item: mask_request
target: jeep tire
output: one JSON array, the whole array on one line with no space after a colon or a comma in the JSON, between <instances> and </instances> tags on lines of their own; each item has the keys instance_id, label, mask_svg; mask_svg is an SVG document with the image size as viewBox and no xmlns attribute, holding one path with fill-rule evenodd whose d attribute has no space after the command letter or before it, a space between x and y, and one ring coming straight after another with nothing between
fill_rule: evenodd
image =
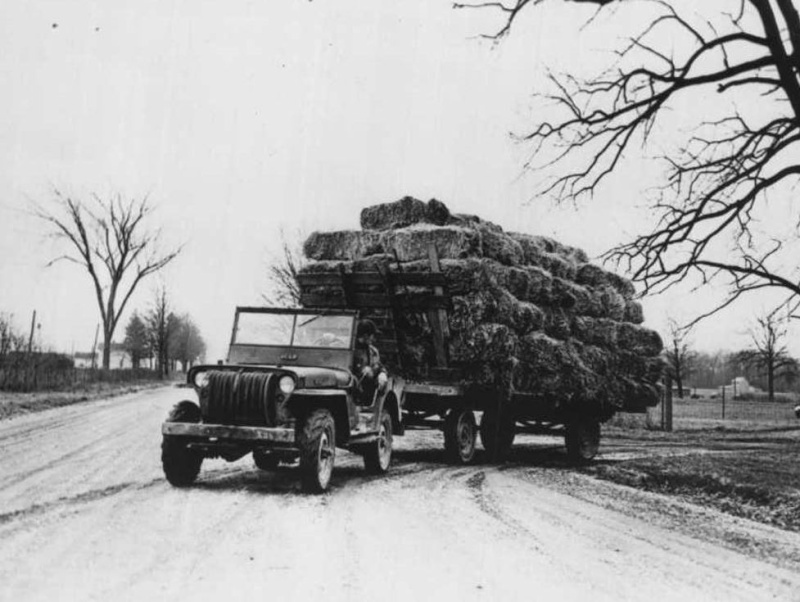
<instances>
[{"instance_id":1,"label":"jeep tire","mask_svg":"<svg viewBox=\"0 0 800 602\"><path fill-rule=\"evenodd\" d=\"M324 492L328 488L333 470L335 458L336 441L335 436L335 423L332 415L328 409L318 409L313 411L308 415L298 433L297 438L300 451L300 466L302 487L305 492L318 493Z\"/></svg>"},{"instance_id":2,"label":"jeep tire","mask_svg":"<svg viewBox=\"0 0 800 602\"><path fill-rule=\"evenodd\" d=\"M378 426L379 429L376 441L368 445L364 450L364 462L366 471L372 474L385 474L389 469L392 457L393 433L391 417L387 411L382 411L380 422Z\"/></svg>"},{"instance_id":3,"label":"jeep tire","mask_svg":"<svg viewBox=\"0 0 800 602\"><path fill-rule=\"evenodd\" d=\"M167 481L172 485L178 487L184 487L192 484L198 476L203 460L203 456L197 452L189 449L185 438L168 435L164 435L162 439L162 466ZM167 418L166 422L199 423L201 419L200 407L192 401L181 401L173 407Z\"/></svg>"}]
</instances>

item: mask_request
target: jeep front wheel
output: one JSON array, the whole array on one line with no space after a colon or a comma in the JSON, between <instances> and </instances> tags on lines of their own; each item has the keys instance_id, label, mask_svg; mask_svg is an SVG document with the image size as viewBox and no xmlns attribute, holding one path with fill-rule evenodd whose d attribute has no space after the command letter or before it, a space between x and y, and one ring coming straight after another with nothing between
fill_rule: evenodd
<instances>
[{"instance_id":1,"label":"jeep front wheel","mask_svg":"<svg viewBox=\"0 0 800 602\"><path fill-rule=\"evenodd\" d=\"M300 467L302 483L304 491L317 493L323 492L328 488L333 470L335 458L335 423L330 411L326 409L319 409L312 412L305 421L298 435L298 445L300 449Z\"/></svg>"},{"instance_id":2,"label":"jeep front wheel","mask_svg":"<svg viewBox=\"0 0 800 602\"><path fill-rule=\"evenodd\" d=\"M184 487L192 484L198 476L203 460L203 456L197 452L188 448L185 438L171 435L164 435L162 441L162 466L167 481L175 487ZM167 417L167 422L199 423L201 418L200 408L194 403L190 401L182 401L175 405Z\"/></svg>"},{"instance_id":3,"label":"jeep front wheel","mask_svg":"<svg viewBox=\"0 0 800 602\"><path fill-rule=\"evenodd\" d=\"M364 461L366 470L370 473L375 474L385 474L388 470L391 463L393 439L392 422L390 415L386 411L382 411L379 429L376 441L370 444L364 451Z\"/></svg>"}]
</instances>

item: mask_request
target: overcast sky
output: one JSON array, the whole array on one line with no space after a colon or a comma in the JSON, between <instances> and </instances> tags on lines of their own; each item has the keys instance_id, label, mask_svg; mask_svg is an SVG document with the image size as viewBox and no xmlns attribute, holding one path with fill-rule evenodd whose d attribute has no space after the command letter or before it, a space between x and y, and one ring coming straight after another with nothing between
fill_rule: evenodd
<instances>
[{"instance_id":1,"label":"overcast sky","mask_svg":"<svg viewBox=\"0 0 800 602\"><path fill-rule=\"evenodd\" d=\"M530 200L530 179L522 174L527 148L513 141L508 132L523 133L533 119L531 96L542 87L544 70L579 63L584 70L605 57L592 34L575 35L588 10L579 6L553 12L541 7L520 20L514 34L498 47L475 38L499 25L492 12L453 10L448 0L274 0L270 1L220 0L4 0L0 9L0 249L0 311L13 313L19 327L27 329L33 309L37 309L42 344L62 351L89 350L99 318L88 275L67 263L44 267L59 251L26 212L32 201L46 203L55 187L70 195L149 195L157 209L153 220L163 228L165 246L187 243L183 254L163 275L175 308L193 315L210 344L210 360L223 356L235 305L256 304L266 286L265 265L279 250L281 229L289 233L357 227L361 207L406 196L441 199L455 212L476 213L509 229L553 236L597 255L645 226L640 193L648 185L646 165L614 179L594 202L576 210ZM694 338L702 349L742 346L752 305L699 328ZM647 324L663 331L666 313L689 318L711 299L710 293L687 295L686 291L645 302ZM146 309L158 280L151 279L132 300L131 309Z\"/></svg>"}]
</instances>

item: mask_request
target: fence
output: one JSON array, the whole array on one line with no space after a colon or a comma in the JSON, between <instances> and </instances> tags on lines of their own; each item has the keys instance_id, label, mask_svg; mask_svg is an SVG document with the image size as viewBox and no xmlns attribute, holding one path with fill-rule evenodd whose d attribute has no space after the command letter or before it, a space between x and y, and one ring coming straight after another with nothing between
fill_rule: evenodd
<instances>
[{"instance_id":1,"label":"fence","mask_svg":"<svg viewBox=\"0 0 800 602\"><path fill-rule=\"evenodd\" d=\"M93 383L121 383L142 380L154 380L158 378L157 372L144 369L110 370L69 368L59 369L18 366L12 367L0 368L0 391L28 392L46 390L62 390L80 388Z\"/></svg>"},{"instance_id":2,"label":"fence","mask_svg":"<svg viewBox=\"0 0 800 602\"><path fill-rule=\"evenodd\" d=\"M791 426L800 428L800 420L795 413L794 409L800 401L794 394L776 394L776 401L768 402L766 394L748 394L734 399L716 394L714 390L704 391L705 395L693 395L681 398L674 395L668 379L665 384L661 403L647 412L646 422L649 427L670 430L674 427L680 429L724 424L732 426L743 426L747 423L768 426Z\"/></svg>"}]
</instances>

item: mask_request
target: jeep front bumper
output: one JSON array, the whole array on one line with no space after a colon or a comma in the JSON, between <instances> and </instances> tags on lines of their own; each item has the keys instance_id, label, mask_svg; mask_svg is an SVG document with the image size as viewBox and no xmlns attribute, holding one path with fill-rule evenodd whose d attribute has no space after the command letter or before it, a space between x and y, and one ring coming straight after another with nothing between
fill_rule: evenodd
<instances>
[{"instance_id":1,"label":"jeep front bumper","mask_svg":"<svg viewBox=\"0 0 800 602\"><path fill-rule=\"evenodd\" d=\"M196 440L204 440L209 443L252 443L271 443L295 445L295 430L291 428L280 428L237 426L215 425L189 423L165 422L162 426L162 435L190 437Z\"/></svg>"}]
</instances>

